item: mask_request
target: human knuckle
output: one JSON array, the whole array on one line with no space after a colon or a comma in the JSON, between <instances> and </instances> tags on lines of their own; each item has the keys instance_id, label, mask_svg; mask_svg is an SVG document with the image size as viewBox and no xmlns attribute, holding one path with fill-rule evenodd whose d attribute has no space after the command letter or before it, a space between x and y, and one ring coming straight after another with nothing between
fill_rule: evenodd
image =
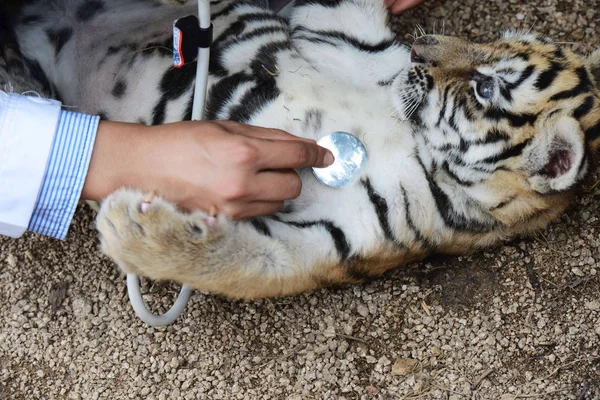
<instances>
[{"instance_id":1,"label":"human knuckle","mask_svg":"<svg viewBox=\"0 0 600 400\"><path fill-rule=\"evenodd\" d=\"M245 141L241 141L234 145L231 151L231 158L233 162L239 165L250 165L254 163L258 160L259 153L257 148L251 144Z\"/></svg>"},{"instance_id":2,"label":"human knuckle","mask_svg":"<svg viewBox=\"0 0 600 400\"><path fill-rule=\"evenodd\" d=\"M302 182L300 178L295 174L294 175L290 180L289 187L289 189L291 198L295 198L299 196L301 194L302 186Z\"/></svg>"},{"instance_id":3,"label":"human knuckle","mask_svg":"<svg viewBox=\"0 0 600 400\"><path fill-rule=\"evenodd\" d=\"M310 161L311 153L307 147L302 145L298 145L297 147L296 145L296 158L298 162L303 163Z\"/></svg>"},{"instance_id":4,"label":"human knuckle","mask_svg":"<svg viewBox=\"0 0 600 400\"><path fill-rule=\"evenodd\" d=\"M223 190L223 196L226 201L231 201L240 199L246 197L248 194L248 184L242 181L238 181L226 186Z\"/></svg>"}]
</instances>

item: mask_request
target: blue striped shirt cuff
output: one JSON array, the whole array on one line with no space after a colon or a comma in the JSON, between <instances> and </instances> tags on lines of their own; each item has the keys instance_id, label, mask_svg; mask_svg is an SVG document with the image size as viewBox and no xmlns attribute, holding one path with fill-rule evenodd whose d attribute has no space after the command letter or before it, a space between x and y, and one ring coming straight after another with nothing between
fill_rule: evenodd
<instances>
[{"instance_id":1,"label":"blue striped shirt cuff","mask_svg":"<svg viewBox=\"0 0 600 400\"><path fill-rule=\"evenodd\" d=\"M62 110L60 115L54 140L44 176L28 229L34 232L64 240L82 191L91 157L100 118L95 116L71 112Z\"/></svg>"}]
</instances>

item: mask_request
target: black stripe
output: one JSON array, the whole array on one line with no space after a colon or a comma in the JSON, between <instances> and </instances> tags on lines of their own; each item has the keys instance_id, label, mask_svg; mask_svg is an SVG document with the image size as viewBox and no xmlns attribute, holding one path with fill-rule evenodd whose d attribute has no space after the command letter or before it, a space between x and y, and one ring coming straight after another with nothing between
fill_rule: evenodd
<instances>
[{"instance_id":1,"label":"black stripe","mask_svg":"<svg viewBox=\"0 0 600 400\"><path fill-rule=\"evenodd\" d=\"M497 129L493 128L486 134L484 138L480 139L472 140L467 140L460 136L460 144L457 146L453 144L447 143L440 147L433 146L438 150L443 151L459 150L462 154L469 150L471 146L478 145L483 145L494 144L502 142L506 142L511 138L508 134Z\"/></svg>"},{"instance_id":2,"label":"black stripe","mask_svg":"<svg viewBox=\"0 0 600 400\"><path fill-rule=\"evenodd\" d=\"M594 100L593 96L589 96L587 97L586 97L582 104L575 109L573 113L574 118L579 120L590 112L594 104Z\"/></svg>"},{"instance_id":3,"label":"black stripe","mask_svg":"<svg viewBox=\"0 0 600 400\"><path fill-rule=\"evenodd\" d=\"M268 73L264 67L269 67L277 65L277 56L280 51L292 49L289 41L277 41L268 43L260 48L251 64L253 75L257 82L257 86L248 91L237 106L233 108L230 114L230 118L239 122L248 122L251 117L277 98L280 94L280 90L277 86L275 77Z\"/></svg>"},{"instance_id":4,"label":"black stripe","mask_svg":"<svg viewBox=\"0 0 600 400\"><path fill-rule=\"evenodd\" d=\"M250 1L235 1L233 2L232 2L220 11L219 12L211 13L211 19L213 20L217 19L221 17L227 16L237 8L243 5L249 5L256 6L256 4L254 4Z\"/></svg>"},{"instance_id":5,"label":"black stripe","mask_svg":"<svg viewBox=\"0 0 600 400\"><path fill-rule=\"evenodd\" d=\"M531 142L531 138L524 141L505 150L501 153L484 159L480 162L487 163L495 163L514 157L521 155L526 146Z\"/></svg>"},{"instance_id":6,"label":"black stripe","mask_svg":"<svg viewBox=\"0 0 600 400\"><path fill-rule=\"evenodd\" d=\"M408 226L413 232L417 241L422 242L426 242L421 231L420 231L415 224L410 211L410 203L408 195L405 188L401 184L400 186L403 196L404 205L405 211L405 219ZM426 244L428 247L429 245L427 242Z\"/></svg>"},{"instance_id":7,"label":"black stripe","mask_svg":"<svg viewBox=\"0 0 600 400\"><path fill-rule=\"evenodd\" d=\"M587 141L593 141L599 138L600 136L600 122L599 122L593 126L585 131L585 136Z\"/></svg>"},{"instance_id":8,"label":"black stripe","mask_svg":"<svg viewBox=\"0 0 600 400\"><path fill-rule=\"evenodd\" d=\"M127 88L127 84L121 77L115 84L111 92L112 95L116 98L120 98L124 95Z\"/></svg>"},{"instance_id":9,"label":"black stripe","mask_svg":"<svg viewBox=\"0 0 600 400\"><path fill-rule=\"evenodd\" d=\"M447 161L443 163L442 168L450 177L452 179L462 186L469 187L473 186L473 182L464 180L460 178L451 170L449 165Z\"/></svg>"},{"instance_id":10,"label":"black stripe","mask_svg":"<svg viewBox=\"0 0 600 400\"><path fill-rule=\"evenodd\" d=\"M447 194L442 190L433 177L433 173L428 172L419 156L416 157L429 184L430 190L435 202L438 212L447 226L460 231L474 232L478 233L491 231L495 227L495 223L488 223L468 218L468 216L463 214L458 214ZM474 203L473 207L477 207Z\"/></svg>"},{"instance_id":11,"label":"black stripe","mask_svg":"<svg viewBox=\"0 0 600 400\"><path fill-rule=\"evenodd\" d=\"M507 85L511 90L517 88L534 73L535 69L534 65L530 65L524 70L518 80L512 83L508 83Z\"/></svg>"},{"instance_id":12,"label":"black stripe","mask_svg":"<svg viewBox=\"0 0 600 400\"><path fill-rule=\"evenodd\" d=\"M237 2L233 2L228 5L222 10L218 12L212 13L211 14L211 19L213 20L229 15L238 5L235 3Z\"/></svg>"},{"instance_id":13,"label":"black stripe","mask_svg":"<svg viewBox=\"0 0 600 400\"><path fill-rule=\"evenodd\" d=\"M300 222L294 221L285 221L273 214L270 218L281 223L298 228L304 228L321 227L326 229L331 236L336 248L336 250L342 260L347 260L350 254L350 246L343 231L332 222L327 220L309 221L304 221Z\"/></svg>"},{"instance_id":14,"label":"black stripe","mask_svg":"<svg viewBox=\"0 0 600 400\"><path fill-rule=\"evenodd\" d=\"M315 108L310 109L306 110L304 119L302 125L302 131L304 132L311 131L318 132L322 129L323 115L323 111Z\"/></svg>"},{"instance_id":15,"label":"black stripe","mask_svg":"<svg viewBox=\"0 0 600 400\"><path fill-rule=\"evenodd\" d=\"M553 53L555 58L560 59L565 59L565 57L564 53L561 48L556 48L556 49Z\"/></svg>"},{"instance_id":16,"label":"black stripe","mask_svg":"<svg viewBox=\"0 0 600 400\"><path fill-rule=\"evenodd\" d=\"M503 132L497 129L491 129L482 140L479 140L471 142L471 144L489 144L501 142L506 141L510 139L510 136L505 132Z\"/></svg>"},{"instance_id":17,"label":"black stripe","mask_svg":"<svg viewBox=\"0 0 600 400\"><path fill-rule=\"evenodd\" d=\"M76 12L77 19L81 22L86 22L93 18L94 16L104 8L104 4L99 0L89 0L79 6Z\"/></svg>"},{"instance_id":18,"label":"black stripe","mask_svg":"<svg viewBox=\"0 0 600 400\"><path fill-rule=\"evenodd\" d=\"M209 98L206 107L206 120L212 120L217 119L219 114L221 113L223 109L232 98L239 86L245 83L252 82L252 78L244 72L239 72L237 73L222 79L212 86L207 97Z\"/></svg>"},{"instance_id":19,"label":"black stripe","mask_svg":"<svg viewBox=\"0 0 600 400\"><path fill-rule=\"evenodd\" d=\"M60 96L58 95L56 87L52 84L44 72L41 66L37 61L23 57L22 58L23 63L30 79L35 79L41 86L44 92L56 99L60 101Z\"/></svg>"},{"instance_id":20,"label":"black stripe","mask_svg":"<svg viewBox=\"0 0 600 400\"><path fill-rule=\"evenodd\" d=\"M164 123L167 103L180 97L190 88L194 81L196 72L196 62L191 62L193 63L186 64L181 68L169 68L162 77L159 88L162 94L152 113L152 125L156 125Z\"/></svg>"},{"instance_id":21,"label":"black stripe","mask_svg":"<svg viewBox=\"0 0 600 400\"><path fill-rule=\"evenodd\" d=\"M209 72L211 75L222 76L228 75L228 72L223 63L222 57L229 47L226 45L228 38L240 36L245 28L245 24L241 21L237 21L232 24L218 37L215 40L211 47L211 53L209 63Z\"/></svg>"},{"instance_id":22,"label":"black stripe","mask_svg":"<svg viewBox=\"0 0 600 400\"><path fill-rule=\"evenodd\" d=\"M383 87L391 85L398 76L401 73L397 73L388 79L379 81L378 80L378 85Z\"/></svg>"},{"instance_id":23,"label":"black stripe","mask_svg":"<svg viewBox=\"0 0 600 400\"><path fill-rule=\"evenodd\" d=\"M294 4L295 7L311 5L318 5L324 7L331 8L335 8L345 2L345 0L297 0Z\"/></svg>"},{"instance_id":24,"label":"black stripe","mask_svg":"<svg viewBox=\"0 0 600 400\"><path fill-rule=\"evenodd\" d=\"M501 93L506 100L510 102L512 101L512 90L517 88L527 79L532 75L535 69L534 65L530 65L522 72L520 76L515 82L511 83L507 83L501 87Z\"/></svg>"},{"instance_id":25,"label":"black stripe","mask_svg":"<svg viewBox=\"0 0 600 400\"><path fill-rule=\"evenodd\" d=\"M301 228L316 226L320 226L325 228L331 236L335 244L336 249L339 255L342 260L346 260L349 256L350 252L350 246L343 231L331 222L332 221L321 220L320 221L310 222L306 222L290 223L294 226Z\"/></svg>"},{"instance_id":26,"label":"black stripe","mask_svg":"<svg viewBox=\"0 0 600 400\"><path fill-rule=\"evenodd\" d=\"M436 122L436 127L439 127L445 115L447 106L449 92L451 88L450 86L447 86L443 93L442 98L442 106L437 123Z\"/></svg>"},{"instance_id":27,"label":"black stripe","mask_svg":"<svg viewBox=\"0 0 600 400\"><path fill-rule=\"evenodd\" d=\"M553 83L557 76L563 69L562 65L556 61L552 61L549 69L544 71L540 73L534 85L539 91L544 90L550 86Z\"/></svg>"},{"instance_id":28,"label":"black stripe","mask_svg":"<svg viewBox=\"0 0 600 400\"><path fill-rule=\"evenodd\" d=\"M473 103L472 98L467 97L465 100L463 111L465 117L469 122L473 122L475 119L479 119L479 115L475 118L473 114L473 106L472 108ZM475 103L481 106L478 101L475 101Z\"/></svg>"},{"instance_id":29,"label":"black stripe","mask_svg":"<svg viewBox=\"0 0 600 400\"><path fill-rule=\"evenodd\" d=\"M574 88L554 94L550 99L552 101L560 100L575 97L581 94L590 90L592 84L587 71L584 67L580 67L576 69L576 73L579 79L578 84Z\"/></svg>"},{"instance_id":30,"label":"black stripe","mask_svg":"<svg viewBox=\"0 0 600 400\"><path fill-rule=\"evenodd\" d=\"M275 81L266 81L262 83L259 82L256 86L248 91L243 97L237 106L233 107L228 117L232 120L243 123L248 123L252 117L266 107L280 95L280 91L277 87Z\"/></svg>"},{"instance_id":31,"label":"black stripe","mask_svg":"<svg viewBox=\"0 0 600 400\"><path fill-rule=\"evenodd\" d=\"M194 93L192 93L192 94L188 100L188 102L182 118L180 118L184 121L188 121L192 119L193 105L194 97Z\"/></svg>"},{"instance_id":32,"label":"black stripe","mask_svg":"<svg viewBox=\"0 0 600 400\"><path fill-rule=\"evenodd\" d=\"M482 164L474 164L471 162L467 162L462 158L462 154L454 155L448 161L454 164L471 169L471 170L487 174L491 173L503 168L499 166L487 164L483 164L483 160L477 162Z\"/></svg>"},{"instance_id":33,"label":"black stripe","mask_svg":"<svg viewBox=\"0 0 600 400\"><path fill-rule=\"evenodd\" d=\"M369 199L373 206L377 215L379 223L383 231L385 238L390 241L396 241L395 237L390 226L389 221L388 215L389 211L388 205L386 199L379 195L374 189L371 183L369 178L361 179L362 186L366 189Z\"/></svg>"},{"instance_id":34,"label":"black stripe","mask_svg":"<svg viewBox=\"0 0 600 400\"><path fill-rule=\"evenodd\" d=\"M457 106L453 108L452 113L449 119L448 123L450 126L455 132L460 134L460 129L456 122L456 113L459 108L459 105L457 105Z\"/></svg>"},{"instance_id":35,"label":"black stripe","mask_svg":"<svg viewBox=\"0 0 600 400\"><path fill-rule=\"evenodd\" d=\"M513 196L508 199L497 204L497 205L490 208L489 211L495 211L506 206L512 202L513 200L517 198L517 196Z\"/></svg>"},{"instance_id":36,"label":"black stripe","mask_svg":"<svg viewBox=\"0 0 600 400\"><path fill-rule=\"evenodd\" d=\"M338 45L333 41L324 38L316 37L312 37L304 35L297 35L292 39L297 40L304 40L317 44L325 44L336 47Z\"/></svg>"},{"instance_id":37,"label":"black stripe","mask_svg":"<svg viewBox=\"0 0 600 400\"><path fill-rule=\"evenodd\" d=\"M243 35L236 39L235 44L239 44L246 41L253 39L260 36L267 35L275 33L283 33L285 34L289 31L285 27L281 26L274 27L263 27L255 29L248 33Z\"/></svg>"},{"instance_id":38,"label":"black stripe","mask_svg":"<svg viewBox=\"0 0 600 400\"><path fill-rule=\"evenodd\" d=\"M44 17L41 15L34 15L36 14L33 15L23 16L20 21L21 24L31 24L44 21Z\"/></svg>"},{"instance_id":39,"label":"black stripe","mask_svg":"<svg viewBox=\"0 0 600 400\"><path fill-rule=\"evenodd\" d=\"M271 236L271 233L269 228L265 221L259 218L254 218L250 220L250 222L255 229L262 234L266 236Z\"/></svg>"},{"instance_id":40,"label":"black stripe","mask_svg":"<svg viewBox=\"0 0 600 400\"><path fill-rule=\"evenodd\" d=\"M299 26L293 29L292 36L295 38L296 33L301 32L310 34L322 38L332 39L343 42L359 50L370 53L381 52L398 45L397 41L393 38L382 40L380 42L372 44L348 35L344 32L335 30L313 30L303 26Z\"/></svg>"},{"instance_id":41,"label":"black stripe","mask_svg":"<svg viewBox=\"0 0 600 400\"><path fill-rule=\"evenodd\" d=\"M55 47L55 51L56 55L58 55L68 40L72 37L73 31L71 27L67 27L57 30L47 30L46 32L47 36L50 41Z\"/></svg>"},{"instance_id":42,"label":"black stripe","mask_svg":"<svg viewBox=\"0 0 600 400\"><path fill-rule=\"evenodd\" d=\"M495 121L498 121L502 119L507 119L512 126L516 128L524 126L526 124L533 124L537 119L537 115L527 113L521 114L515 114L508 111L503 110L496 108L490 108L485 113L485 117L489 118Z\"/></svg>"},{"instance_id":43,"label":"black stripe","mask_svg":"<svg viewBox=\"0 0 600 400\"><path fill-rule=\"evenodd\" d=\"M230 25L223 33L216 38L211 48L211 53L209 70L212 75L225 76L229 73L223 64L222 56L232 47L244 41L260 35L278 32L287 32L284 21L279 17L271 13L251 13L239 16L238 20ZM248 23L258 21L274 21L282 23L280 27L267 27L259 28L249 33L242 35Z\"/></svg>"},{"instance_id":44,"label":"black stripe","mask_svg":"<svg viewBox=\"0 0 600 400\"><path fill-rule=\"evenodd\" d=\"M432 76L428 74L426 76L427 90L430 91L433 89L434 85L434 81Z\"/></svg>"}]
</instances>

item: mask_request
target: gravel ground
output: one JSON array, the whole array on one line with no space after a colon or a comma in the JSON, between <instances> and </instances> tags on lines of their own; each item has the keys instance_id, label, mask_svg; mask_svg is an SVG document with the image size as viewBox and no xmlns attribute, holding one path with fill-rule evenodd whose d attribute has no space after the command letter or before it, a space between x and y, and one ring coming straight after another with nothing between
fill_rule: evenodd
<instances>
[{"instance_id":1,"label":"gravel ground","mask_svg":"<svg viewBox=\"0 0 600 400\"><path fill-rule=\"evenodd\" d=\"M195 293L185 315L171 327L155 329L138 322L128 303L124 279L114 266L97 251L98 243L93 227L93 215L83 207L78 213L66 243L28 235L19 240L0 240L0 399L77 399L81 398L136 399L204 398L209 399L435 399L600 399L600 173L596 171L570 211L546 230L532 238L516 240L481 254L467 257L437 258L405 267L367 285L324 290L288 298L243 302ZM548 0L526 3L515 0L470 1L426 1L425 5L393 20L399 32L410 32L418 22L429 31L435 30L483 41L494 37L501 28L515 27L543 32L584 52L600 44L598 29L600 0ZM173 300L178 287L167 284L144 285L157 309L164 309Z\"/></svg>"}]
</instances>

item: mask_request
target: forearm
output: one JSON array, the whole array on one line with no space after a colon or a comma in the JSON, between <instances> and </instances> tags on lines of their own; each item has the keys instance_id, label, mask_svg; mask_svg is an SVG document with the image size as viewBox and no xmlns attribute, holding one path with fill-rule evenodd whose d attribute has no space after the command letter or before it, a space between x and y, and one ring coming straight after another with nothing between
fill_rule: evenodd
<instances>
[{"instance_id":1,"label":"forearm","mask_svg":"<svg viewBox=\"0 0 600 400\"><path fill-rule=\"evenodd\" d=\"M205 175L204 163L196 161L204 151L194 136L202 134L204 123L192 124L194 133L189 129L190 123L182 123L153 126L117 122L101 121L98 131L87 175L81 196L85 200L101 200L122 187L132 188L149 193L155 191L163 197L185 207L193 208L198 207L199 202L190 207L189 203L183 204L188 197L202 197L197 190L198 183Z\"/></svg>"}]
</instances>

